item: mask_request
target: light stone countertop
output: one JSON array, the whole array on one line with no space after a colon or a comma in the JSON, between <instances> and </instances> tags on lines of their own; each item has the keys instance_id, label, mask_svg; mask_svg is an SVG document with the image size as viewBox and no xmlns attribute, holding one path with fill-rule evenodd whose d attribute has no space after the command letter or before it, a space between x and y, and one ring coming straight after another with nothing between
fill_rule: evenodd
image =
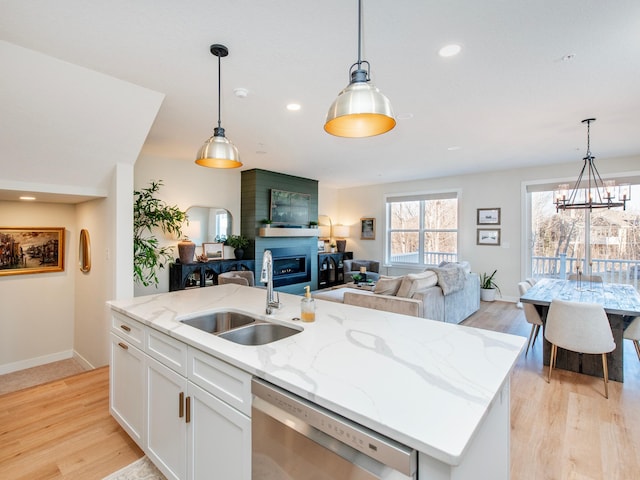
<instances>
[{"instance_id":1,"label":"light stone countertop","mask_svg":"<svg viewBox=\"0 0 640 480\"><path fill-rule=\"evenodd\" d=\"M300 296L279 293L283 307L270 316L265 315L266 290L228 284L219 286L159 294L109 302L112 308L237 367L448 464L457 465L462 459L466 447L509 375L526 340L522 337L320 300L316 300L316 320L313 324L290 320L300 316ZM178 322L199 313L225 309L247 312L262 318L303 328L303 332L264 346L242 346Z\"/></svg>"}]
</instances>

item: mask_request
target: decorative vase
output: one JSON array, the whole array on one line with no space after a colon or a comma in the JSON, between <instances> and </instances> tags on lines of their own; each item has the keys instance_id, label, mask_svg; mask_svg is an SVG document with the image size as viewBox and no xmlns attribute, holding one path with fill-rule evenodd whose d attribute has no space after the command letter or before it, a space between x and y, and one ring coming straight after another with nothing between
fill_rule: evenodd
<instances>
[{"instance_id":1,"label":"decorative vase","mask_svg":"<svg viewBox=\"0 0 640 480\"><path fill-rule=\"evenodd\" d=\"M195 243L186 238L178 242L178 250L180 262L184 264L194 263L195 246L196 247Z\"/></svg>"},{"instance_id":2,"label":"decorative vase","mask_svg":"<svg viewBox=\"0 0 640 480\"><path fill-rule=\"evenodd\" d=\"M239 260L242 260L244 255L244 249L242 248L235 248L234 251L235 258Z\"/></svg>"},{"instance_id":3,"label":"decorative vase","mask_svg":"<svg viewBox=\"0 0 640 480\"><path fill-rule=\"evenodd\" d=\"M481 300L484 301L491 302L495 301L496 293L496 289L487 289L481 288L480 292Z\"/></svg>"}]
</instances>

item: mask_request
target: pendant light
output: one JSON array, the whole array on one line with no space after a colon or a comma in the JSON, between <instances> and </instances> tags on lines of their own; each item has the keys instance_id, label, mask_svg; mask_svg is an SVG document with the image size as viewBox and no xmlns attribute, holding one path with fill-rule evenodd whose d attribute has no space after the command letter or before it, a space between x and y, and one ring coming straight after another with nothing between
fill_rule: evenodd
<instances>
[{"instance_id":1,"label":"pendant light","mask_svg":"<svg viewBox=\"0 0 640 480\"><path fill-rule=\"evenodd\" d=\"M369 71L370 67L369 62L361 59L362 27L362 0L358 0L358 60L350 68L350 83L338 96L329 109L324 127L326 132L335 136L356 138L373 136L383 134L394 128L396 123L389 100L370 81Z\"/></svg>"},{"instance_id":2,"label":"pendant light","mask_svg":"<svg viewBox=\"0 0 640 480\"><path fill-rule=\"evenodd\" d=\"M621 184L618 188L618 200L616 200L615 189L615 181L611 180L603 181L595 165L595 159L590 150L590 124L596 120L594 117L581 121L587 124L587 150L582 169L574 186L569 194L569 184L560 184L554 194L554 202L557 211L564 210L575 210L579 209L586 210L622 207L626 210L626 202L630 200L630 184ZM582 184L586 172L586 185Z\"/></svg>"},{"instance_id":3,"label":"pendant light","mask_svg":"<svg viewBox=\"0 0 640 480\"><path fill-rule=\"evenodd\" d=\"M237 168L242 166L237 147L225 137L225 130L221 126L221 93L220 58L228 56L228 50L225 45L215 44L210 46L210 51L214 56L218 57L218 126L214 129L214 133L203 145L200 149L195 163L202 166L212 168Z\"/></svg>"}]
</instances>

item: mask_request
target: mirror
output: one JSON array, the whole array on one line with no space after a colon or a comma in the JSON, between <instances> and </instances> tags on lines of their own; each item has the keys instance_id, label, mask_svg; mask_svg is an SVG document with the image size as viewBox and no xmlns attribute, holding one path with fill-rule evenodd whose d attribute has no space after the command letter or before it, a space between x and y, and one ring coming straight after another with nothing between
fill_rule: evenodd
<instances>
[{"instance_id":1,"label":"mirror","mask_svg":"<svg viewBox=\"0 0 640 480\"><path fill-rule=\"evenodd\" d=\"M232 215L228 210L218 207L211 207L193 206L187 209L186 213L188 221L188 226L186 223L182 230L184 235L186 236L197 245L201 245L204 243L217 243L222 242L232 233Z\"/></svg>"},{"instance_id":2,"label":"mirror","mask_svg":"<svg viewBox=\"0 0 640 480\"><path fill-rule=\"evenodd\" d=\"M90 237L88 230L82 229L80 233L79 244L78 257L79 267L82 272L86 273L90 271L91 267Z\"/></svg>"}]
</instances>

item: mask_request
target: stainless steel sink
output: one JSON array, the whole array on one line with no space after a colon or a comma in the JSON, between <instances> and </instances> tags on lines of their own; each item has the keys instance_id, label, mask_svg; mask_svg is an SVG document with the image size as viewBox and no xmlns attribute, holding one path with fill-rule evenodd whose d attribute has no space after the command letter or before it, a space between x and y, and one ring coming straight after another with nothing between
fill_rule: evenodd
<instances>
[{"instance_id":1,"label":"stainless steel sink","mask_svg":"<svg viewBox=\"0 0 640 480\"><path fill-rule=\"evenodd\" d=\"M286 338L300 332L300 330L279 324L271 323L256 323L222 333L219 335L220 337L238 344L253 346L262 345Z\"/></svg>"},{"instance_id":2,"label":"stainless steel sink","mask_svg":"<svg viewBox=\"0 0 640 480\"><path fill-rule=\"evenodd\" d=\"M192 326L206 332L216 334L227 331L250 324L256 321L256 318L242 313L231 311L218 311L186 319L180 321L183 323Z\"/></svg>"},{"instance_id":3,"label":"stainless steel sink","mask_svg":"<svg viewBox=\"0 0 640 480\"><path fill-rule=\"evenodd\" d=\"M268 322L244 313L233 311L218 311L180 320L183 323L232 342L239 344L253 346L262 345L286 338L302 331L297 329L280 324Z\"/></svg>"}]
</instances>

